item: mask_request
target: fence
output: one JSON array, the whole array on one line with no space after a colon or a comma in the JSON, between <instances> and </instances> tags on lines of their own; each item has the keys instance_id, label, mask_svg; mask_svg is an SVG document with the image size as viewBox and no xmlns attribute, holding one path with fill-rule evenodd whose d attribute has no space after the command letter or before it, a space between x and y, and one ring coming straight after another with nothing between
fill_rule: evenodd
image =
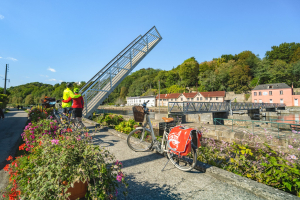
<instances>
[{"instance_id":1,"label":"fence","mask_svg":"<svg viewBox=\"0 0 300 200\"><path fill-rule=\"evenodd\" d=\"M262 134L268 133L278 137L278 138L283 137L285 137L292 134L292 133L300 135L300 123L286 123L267 121L249 120L229 119L219 118L215 118L214 120L215 130L221 128L217 126L222 125L221 129L224 129L224 126L227 130L231 130L231 132L242 132L246 131L257 135Z\"/></svg>"},{"instance_id":2,"label":"fence","mask_svg":"<svg viewBox=\"0 0 300 200\"><path fill-rule=\"evenodd\" d=\"M215 112L226 112L232 110L245 110L258 109L263 108L261 109L272 108L285 107L285 104L273 103L250 103L228 102L193 102L187 101L189 102L168 102L168 113L184 113Z\"/></svg>"}]
</instances>

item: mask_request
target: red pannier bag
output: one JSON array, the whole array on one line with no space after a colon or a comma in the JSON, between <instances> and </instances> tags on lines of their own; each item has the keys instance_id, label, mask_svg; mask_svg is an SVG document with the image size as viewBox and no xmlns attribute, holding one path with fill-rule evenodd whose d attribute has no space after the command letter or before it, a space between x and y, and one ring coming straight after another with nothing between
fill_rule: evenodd
<instances>
[{"instance_id":1,"label":"red pannier bag","mask_svg":"<svg viewBox=\"0 0 300 200\"><path fill-rule=\"evenodd\" d=\"M191 152L192 144L193 143L195 148L199 148L201 145L200 141L202 136L201 132L195 129L191 128L185 128L181 126L177 126L172 129L168 135L168 147L170 151L176 154L181 156L185 156L189 153Z\"/></svg>"}]
</instances>

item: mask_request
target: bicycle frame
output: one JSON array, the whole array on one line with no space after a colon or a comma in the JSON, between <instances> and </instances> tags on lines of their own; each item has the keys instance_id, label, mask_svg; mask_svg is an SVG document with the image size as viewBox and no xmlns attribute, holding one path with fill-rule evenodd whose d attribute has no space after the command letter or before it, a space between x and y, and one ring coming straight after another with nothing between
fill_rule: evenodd
<instances>
[{"instance_id":1,"label":"bicycle frame","mask_svg":"<svg viewBox=\"0 0 300 200\"><path fill-rule=\"evenodd\" d=\"M154 134L153 127L150 119L149 114L146 114L146 123L141 127L135 128L138 129L145 130L151 133L151 136L153 144L159 144L159 143ZM168 140L169 139L165 138L167 134L166 135L167 131L166 133L166 129L165 127L161 143L161 145L159 148L157 145L158 151L162 152L166 152L169 151L165 148L164 144L166 139L167 144L168 146ZM142 134L142 136L140 140L142 142L144 138L144 134ZM149 125L150 129L150 131L147 127L146 129L147 125Z\"/></svg>"}]
</instances>

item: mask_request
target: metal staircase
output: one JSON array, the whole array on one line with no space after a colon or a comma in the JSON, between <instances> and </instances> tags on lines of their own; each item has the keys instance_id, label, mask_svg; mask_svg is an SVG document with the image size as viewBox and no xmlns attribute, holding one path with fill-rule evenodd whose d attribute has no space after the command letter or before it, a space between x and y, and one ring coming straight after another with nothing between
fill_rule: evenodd
<instances>
[{"instance_id":1,"label":"metal staircase","mask_svg":"<svg viewBox=\"0 0 300 200\"><path fill-rule=\"evenodd\" d=\"M103 68L91 79L81 88L80 92L84 99L85 103L84 107L83 112L84 117L90 117L92 114L98 107L108 96L123 80L140 62L162 39L160 35L155 26L154 26L143 36L140 35L134 40L114 58Z\"/></svg>"}]
</instances>

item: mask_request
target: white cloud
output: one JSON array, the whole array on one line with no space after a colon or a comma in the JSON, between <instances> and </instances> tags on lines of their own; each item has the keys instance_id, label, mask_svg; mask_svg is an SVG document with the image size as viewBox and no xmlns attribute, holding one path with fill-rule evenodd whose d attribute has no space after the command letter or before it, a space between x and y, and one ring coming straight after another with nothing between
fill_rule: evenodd
<instances>
[{"instance_id":1,"label":"white cloud","mask_svg":"<svg viewBox=\"0 0 300 200\"><path fill-rule=\"evenodd\" d=\"M41 75L39 76L46 77L50 77L47 75Z\"/></svg>"},{"instance_id":2,"label":"white cloud","mask_svg":"<svg viewBox=\"0 0 300 200\"><path fill-rule=\"evenodd\" d=\"M48 70L52 72L56 72L56 70L52 68L49 67Z\"/></svg>"},{"instance_id":3,"label":"white cloud","mask_svg":"<svg viewBox=\"0 0 300 200\"><path fill-rule=\"evenodd\" d=\"M0 14L0 18L1 20L4 19L4 16Z\"/></svg>"},{"instance_id":4,"label":"white cloud","mask_svg":"<svg viewBox=\"0 0 300 200\"><path fill-rule=\"evenodd\" d=\"M49 81L56 81L56 79L49 79Z\"/></svg>"},{"instance_id":5,"label":"white cloud","mask_svg":"<svg viewBox=\"0 0 300 200\"><path fill-rule=\"evenodd\" d=\"M63 80L59 80L59 82L63 82Z\"/></svg>"},{"instance_id":6,"label":"white cloud","mask_svg":"<svg viewBox=\"0 0 300 200\"><path fill-rule=\"evenodd\" d=\"M2 58L1 56L0 59Z\"/></svg>"},{"instance_id":7,"label":"white cloud","mask_svg":"<svg viewBox=\"0 0 300 200\"><path fill-rule=\"evenodd\" d=\"M7 57L6 59L14 61L19 61L16 59L11 57Z\"/></svg>"}]
</instances>

